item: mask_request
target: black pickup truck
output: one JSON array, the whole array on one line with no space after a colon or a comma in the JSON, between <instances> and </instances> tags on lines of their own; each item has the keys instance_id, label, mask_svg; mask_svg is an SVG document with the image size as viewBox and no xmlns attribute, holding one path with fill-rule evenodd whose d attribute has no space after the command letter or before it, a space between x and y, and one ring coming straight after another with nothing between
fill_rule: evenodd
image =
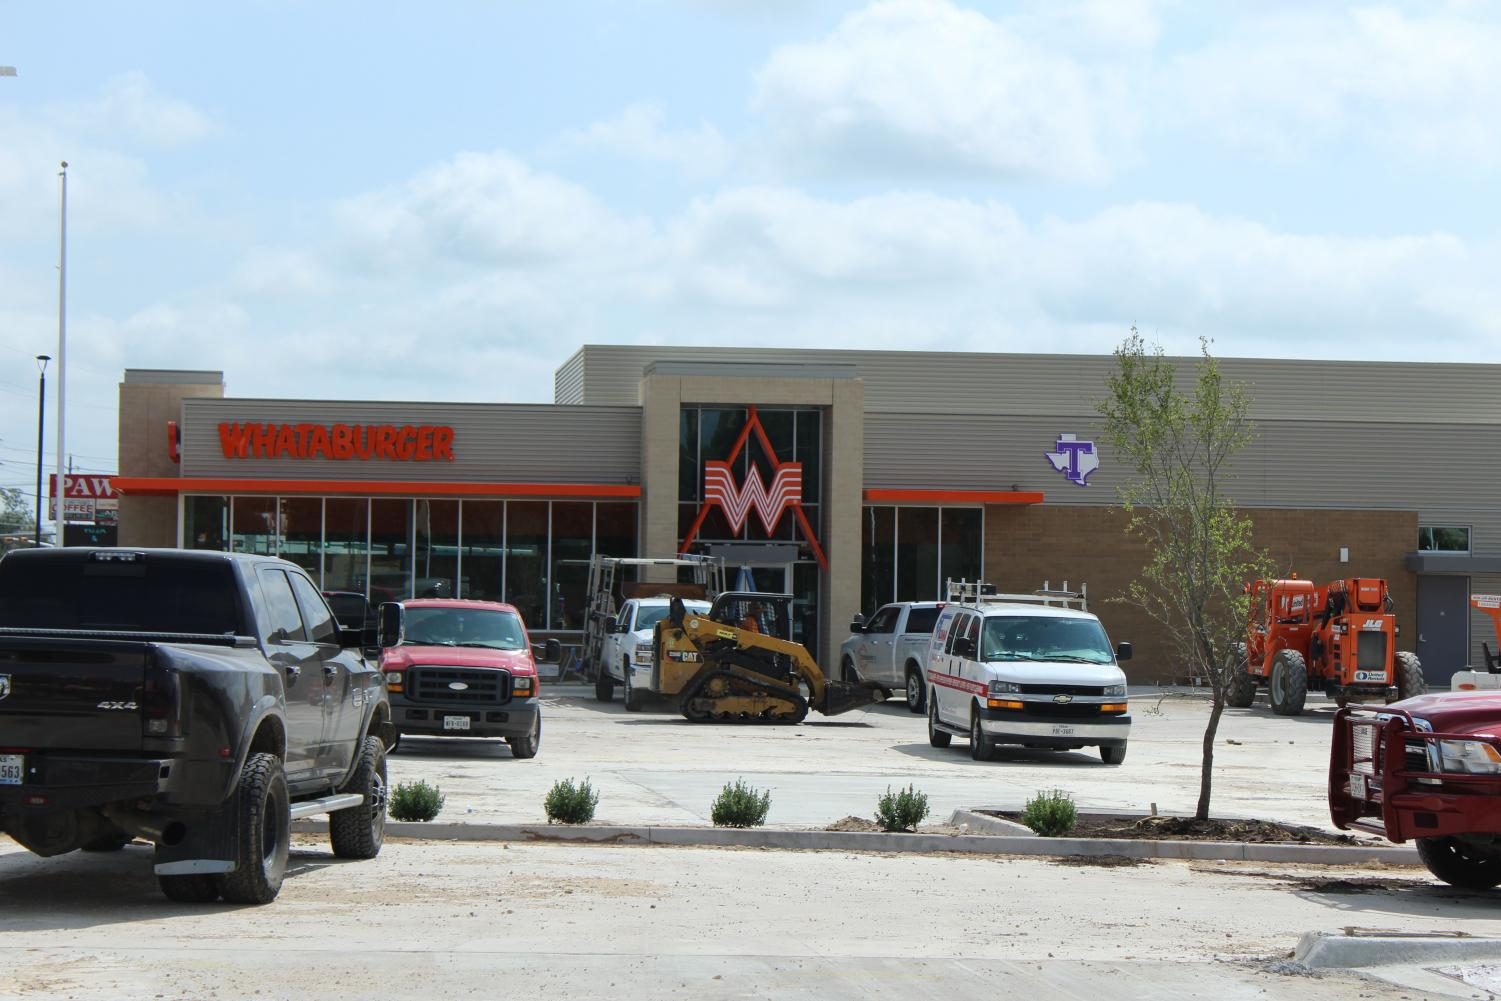
<instances>
[{"instance_id":1,"label":"black pickup truck","mask_svg":"<svg viewBox=\"0 0 1501 1001\"><path fill-rule=\"evenodd\" d=\"M268 903L277 896L286 870L291 819L326 813L335 855L371 859L382 848L386 811L386 748L395 737L381 674L360 655L361 630L341 630L322 595L298 566L276 558L202 551L68 548L13 551L0 560L0 830L39 855L115 850L138 838L155 844L155 872L166 897L183 902Z\"/></svg>"}]
</instances>

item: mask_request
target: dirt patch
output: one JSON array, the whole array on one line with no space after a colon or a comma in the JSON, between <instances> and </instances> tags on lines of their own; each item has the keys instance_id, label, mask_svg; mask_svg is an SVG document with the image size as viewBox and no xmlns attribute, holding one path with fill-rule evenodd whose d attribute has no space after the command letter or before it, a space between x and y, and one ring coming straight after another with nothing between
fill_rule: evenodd
<instances>
[{"instance_id":1,"label":"dirt patch","mask_svg":"<svg viewBox=\"0 0 1501 1001\"><path fill-rule=\"evenodd\" d=\"M1309 876L1262 870L1238 870L1219 868L1196 867L1192 871L1213 874L1219 876L1235 876L1270 880L1304 891L1326 894L1355 894L1386 891L1401 891L1417 889L1449 889L1435 884L1432 880L1378 877L1342 877Z\"/></svg>"},{"instance_id":2,"label":"dirt patch","mask_svg":"<svg viewBox=\"0 0 1501 1001\"><path fill-rule=\"evenodd\" d=\"M1081 815L1077 825L1067 836L1073 838L1104 839L1213 841L1248 843L1277 843L1355 846L1366 843L1352 836L1331 834L1312 827L1257 820L1200 820L1184 817L1158 816L1135 818ZM994 816L1020 823L1020 813L985 811Z\"/></svg>"},{"instance_id":3,"label":"dirt patch","mask_svg":"<svg viewBox=\"0 0 1501 1001\"><path fill-rule=\"evenodd\" d=\"M1055 858L1050 861L1055 865L1073 867L1102 867L1106 868L1129 867L1135 867L1155 864L1154 860L1138 858L1122 855L1107 854L1095 856L1067 856Z\"/></svg>"},{"instance_id":4,"label":"dirt patch","mask_svg":"<svg viewBox=\"0 0 1501 1001\"><path fill-rule=\"evenodd\" d=\"M849 832L874 833L883 831L880 825L869 819L852 815L846 817L827 826L823 830L837 832ZM943 823L939 824L920 826L915 833L926 835L955 836L978 833L958 826ZM914 833L912 832L894 832L898 833Z\"/></svg>"},{"instance_id":5,"label":"dirt patch","mask_svg":"<svg viewBox=\"0 0 1501 1001\"><path fill-rule=\"evenodd\" d=\"M882 828L872 820L856 816L846 816L846 817L827 826L824 830L838 832L879 832Z\"/></svg>"}]
</instances>

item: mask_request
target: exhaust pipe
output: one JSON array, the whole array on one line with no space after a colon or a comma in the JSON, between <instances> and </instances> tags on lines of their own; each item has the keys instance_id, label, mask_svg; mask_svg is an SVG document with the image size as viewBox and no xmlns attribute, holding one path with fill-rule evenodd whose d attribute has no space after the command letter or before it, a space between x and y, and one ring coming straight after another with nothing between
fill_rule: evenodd
<instances>
[{"instance_id":1,"label":"exhaust pipe","mask_svg":"<svg viewBox=\"0 0 1501 1001\"><path fill-rule=\"evenodd\" d=\"M144 812L116 807L105 807L103 812L110 822L132 836L158 844L170 846L180 843L186 835L186 827L181 821L168 819Z\"/></svg>"}]
</instances>

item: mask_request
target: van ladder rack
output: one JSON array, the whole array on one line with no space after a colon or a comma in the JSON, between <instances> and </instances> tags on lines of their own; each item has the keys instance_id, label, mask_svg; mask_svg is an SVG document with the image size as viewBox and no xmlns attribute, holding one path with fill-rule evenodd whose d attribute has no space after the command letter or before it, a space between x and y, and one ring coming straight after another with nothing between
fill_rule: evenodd
<instances>
[{"instance_id":1,"label":"van ladder rack","mask_svg":"<svg viewBox=\"0 0 1501 1001\"><path fill-rule=\"evenodd\" d=\"M1071 590L1066 579L1060 589L1051 589L1049 581L1044 581L1043 587L1030 593L998 593L994 586L985 582L951 578L946 581L947 602L966 607L980 607L991 604L1027 603L1056 607L1067 607L1076 606L1081 611L1087 612L1087 585L1081 583L1077 591Z\"/></svg>"}]
</instances>

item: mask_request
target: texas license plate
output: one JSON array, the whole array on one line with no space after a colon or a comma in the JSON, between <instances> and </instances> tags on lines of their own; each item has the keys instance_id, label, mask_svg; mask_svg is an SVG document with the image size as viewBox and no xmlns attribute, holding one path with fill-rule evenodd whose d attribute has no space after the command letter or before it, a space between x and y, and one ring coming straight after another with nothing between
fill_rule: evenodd
<instances>
[{"instance_id":1,"label":"texas license plate","mask_svg":"<svg viewBox=\"0 0 1501 1001\"><path fill-rule=\"evenodd\" d=\"M1352 798L1359 801L1365 801L1367 798L1366 775L1352 772L1349 776L1349 790Z\"/></svg>"},{"instance_id":2,"label":"texas license plate","mask_svg":"<svg viewBox=\"0 0 1501 1001\"><path fill-rule=\"evenodd\" d=\"M1070 736L1074 735L1075 731L1073 726L1059 724L1052 727L1052 734L1055 736Z\"/></svg>"},{"instance_id":3,"label":"texas license plate","mask_svg":"<svg viewBox=\"0 0 1501 1001\"><path fill-rule=\"evenodd\" d=\"M19 754L5 754L0 756L0 785L21 785L24 767L24 756Z\"/></svg>"},{"instance_id":4,"label":"texas license plate","mask_svg":"<svg viewBox=\"0 0 1501 1001\"><path fill-rule=\"evenodd\" d=\"M471 719L467 716L447 715L443 717L443 730L453 730L468 731L471 727Z\"/></svg>"}]
</instances>

